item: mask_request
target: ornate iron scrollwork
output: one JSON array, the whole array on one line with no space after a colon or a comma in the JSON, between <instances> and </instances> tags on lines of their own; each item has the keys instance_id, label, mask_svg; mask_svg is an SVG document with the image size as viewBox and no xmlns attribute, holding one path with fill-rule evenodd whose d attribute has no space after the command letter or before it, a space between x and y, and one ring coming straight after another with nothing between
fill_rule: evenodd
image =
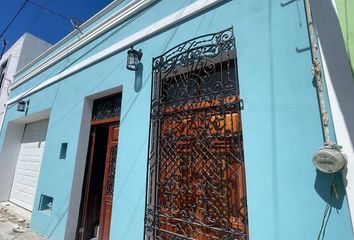
<instances>
[{"instance_id":1,"label":"ornate iron scrollwork","mask_svg":"<svg viewBox=\"0 0 354 240\"><path fill-rule=\"evenodd\" d=\"M92 120L99 120L106 119L114 117L118 117L120 115L122 94L118 94L113 96L97 100L94 103L92 114Z\"/></svg>"},{"instance_id":2,"label":"ornate iron scrollwork","mask_svg":"<svg viewBox=\"0 0 354 240\"><path fill-rule=\"evenodd\" d=\"M202 240L211 239L233 239L244 240L248 239L246 199L239 92L236 71L235 43L232 27L220 32L206 35L190 40L175 47L159 57L153 59L153 88L151 108L151 123L149 153L149 162L147 201L145 217L145 229L146 239L152 240L159 239L198 239Z\"/></svg>"},{"instance_id":3,"label":"ornate iron scrollwork","mask_svg":"<svg viewBox=\"0 0 354 240\"><path fill-rule=\"evenodd\" d=\"M118 145L116 144L112 146L110 150L109 170L109 172L108 181L106 193L109 196L113 196L114 188L114 182L116 165L117 147Z\"/></svg>"}]
</instances>

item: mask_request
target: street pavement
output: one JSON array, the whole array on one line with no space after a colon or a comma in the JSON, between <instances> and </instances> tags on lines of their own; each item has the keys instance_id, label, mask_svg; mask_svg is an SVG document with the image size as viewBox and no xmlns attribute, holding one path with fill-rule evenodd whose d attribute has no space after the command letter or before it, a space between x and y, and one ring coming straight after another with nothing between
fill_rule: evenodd
<instances>
[{"instance_id":1,"label":"street pavement","mask_svg":"<svg viewBox=\"0 0 354 240\"><path fill-rule=\"evenodd\" d=\"M0 240L45 240L47 239L34 232L29 229L29 223L28 221L17 214L13 212L5 206L0 206Z\"/></svg>"}]
</instances>

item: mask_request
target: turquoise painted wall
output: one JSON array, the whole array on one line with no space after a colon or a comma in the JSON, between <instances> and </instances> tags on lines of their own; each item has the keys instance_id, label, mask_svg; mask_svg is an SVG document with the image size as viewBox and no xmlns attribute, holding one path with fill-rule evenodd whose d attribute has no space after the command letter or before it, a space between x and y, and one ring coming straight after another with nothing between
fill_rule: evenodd
<instances>
[{"instance_id":1,"label":"turquoise painted wall","mask_svg":"<svg viewBox=\"0 0 354 240\"><path fill-rule=\"evenodd\" d=\"M117 86L123 86L122 118L120 130L111 231L111 239L142 239L143 233L148 135L151 82L151 60L177 44L194 37L234 26L236 39L240 90L245 106L242 115L246 171L250 240L281 240L316 239L322 223L323 213L328 202L331 177L316 172L311 160L313 154L322 144L322 135L315 89L312 84L310 51L297 52L296 48L302 49L309 47L303 4L299 2L282 7L278 1L240 1L232 0L221 4L136 45L144 50L142 84L140 91L135 90L135 74L125 69L126 51L117 54L30 96L29 114L51 107L49 127L31 224L31 228L44 234L52 239L63 239L67 218L67 212L71 189L83 107L85 97ZM111 31L11 92L14 96L60 72L67 67L88 57L146 26L170 14L193 1L172 1L162 0L147 10L140 13L121 27ZM326 229L325 239L352 240L353 236L347 201L345 197L341 177L337 175L336 182L339 200L332 198L332 205L338 208L332 210ZM40 194L46 194L54 197L53 211L51 217L37 211ZM4 130L8 121L23 116L11 105L6 116ZM68 142L67 160L58 160L61 142ZM0 145L5 135L3 130L0 137Z\"/></svg>"}]
</instances>

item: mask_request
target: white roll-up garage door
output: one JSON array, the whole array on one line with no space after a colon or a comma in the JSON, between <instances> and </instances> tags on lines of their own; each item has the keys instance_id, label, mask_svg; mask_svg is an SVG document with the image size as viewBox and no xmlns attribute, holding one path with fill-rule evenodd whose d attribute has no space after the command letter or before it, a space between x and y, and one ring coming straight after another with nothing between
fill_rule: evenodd
<instances>
[{"instance_id":1,"label":"white roll-up garage door","mask_svg":"<svg viewBox=\"0 0 354 240\"><path fill-rule=\"evenodd\" d=\"M10 201L31 211L32 211L37 185L41 163L43 154L47 130L48 124L48 119L38 121L27 124L25 128L19 154L16 168L11 192L10 197Z\"/></svg>"}]
</instances>

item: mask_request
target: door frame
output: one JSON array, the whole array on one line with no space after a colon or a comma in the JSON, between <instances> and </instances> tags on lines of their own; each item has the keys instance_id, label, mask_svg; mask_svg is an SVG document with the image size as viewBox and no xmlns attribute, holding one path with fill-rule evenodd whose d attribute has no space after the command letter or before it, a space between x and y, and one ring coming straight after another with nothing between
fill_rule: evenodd
<instances>
[{"instance_id":1,"label":"door frame","mask_svg":"<svg viewBox=\"0 0 354 240\"><path fill-rule=\"evenodd\" d=\"M84 176L89 146L89 142L91 126L91 121L94 102L96 100L107 97L111 95L122 94L123 92L123 86L119 85L109 89L90 95L84 97L83 102L81 120L79 133L77 141L77 147L75 159L75 163L69 200L67 213L67 217L65 229L65 234L64 239L75 239L77 232L77 227L79 220L79 212L81 201L82 188L84 183Z\"/></svg>"},{"instance_id":2,"label":"door frame","mask_svg":"<svg viewBox=\"0 0 354 240\"><path fill-rule=\"evenodd\" d=\"M119 132L119 117L113 117L105 119L97 120L92 120L90 125L91 129L90 133L88 149L87 150L87 157L82 187L82 195L81 200L79 204L79 213L76 233L76 237L81 240L83 240L83 236L81 233L82 226L85 224L87 216L88 201L89 197L89 193L88 189L90 185L92 172L92 167L94 159L93 155L96 142L96 128L102 126L106 126L110 129L111 128L118 126L118 134ZM103 177L104 177L103 182L102 193L107 185L105 177L107 170L108 172L107 166L109 169L109 149L110 143L107 143L107 147L105 159ZM102 209L102 200L99 214L100 218L99 224L101 225L103 216ZM102 236L102 231L98 232L99 239L103 239ZM110 139L112 132L109 130L108 139ZM103 193L100 198L103 199ZM102 229L102 226L99 227Z\"/></svg>"}]
</instances>

